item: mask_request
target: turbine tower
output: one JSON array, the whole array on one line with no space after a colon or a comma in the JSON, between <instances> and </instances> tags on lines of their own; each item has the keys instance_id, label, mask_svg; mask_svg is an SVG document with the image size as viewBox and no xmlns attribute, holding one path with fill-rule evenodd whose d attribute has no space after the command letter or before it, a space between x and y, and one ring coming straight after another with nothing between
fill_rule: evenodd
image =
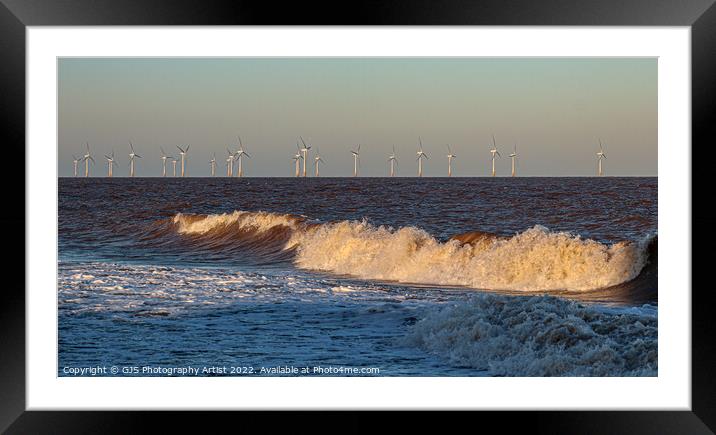
<instances>
[{"instance_id":1,"label":"turbine tower","mask_svg":"<svg viewBox=\"0 0 716 435\"><path fill-rule=\"evenodd\" d=\"M300 139L303 145L303 148L299 148L303 155L303 177L306 177L306 162L309 150L311 149L311 146L307 146L301 136Z\"/></svg>"},{"instance_id":2,"label":"turbine tower","mask_svg":"<svg viewBox=\"0 0 716 435\"><path fill-rule=\"evenodd\" d=\"M293 159L295 162L295 177L300 177L300 164L302 157L298 143L297 142L297 147L300 151L298 153L294 155Z\"/></svg>"},{"instance_id":3,"label":"turbine tower","mask_svg":"<svg viewBox=\"0 0 716 435\"><path fill-rule=\"evenodd\" d=\"M215 175L216 161L216 157L214 152L213 154L213 158L207 163L210 163L211 169L211 176L214 177Z\"/></svg>"},{"instance_id":4,"label":"turbine tower","mask_svg":"<svg viewBox=\"0 0 716 435\"><path fill-rule=\"evenodd\" d=\"M511 165L512 169L511 174L512 177L515 177L516 173L516 157L518 156L517 151L517 146L515 143L514 147L514 151L509 156L511 159Z\"/></svg>"},{"instance_id":5,"label":"turbine tower","mask_svg":"<svg viewBox=\"0 0 716 435\"><path fill-rule=\"evenodd\" d=\"M423 158L428 159L428 157L423 150L422 142L420 136L419 139L419 145L420 147L418 153L417 151L418 171L418 177L422 177L422 160Z\"/></svg>"},{"instance_id":6,"label":"turbine tower","mask_svg":"<svg viewBox=\"0 0 716 435\"><path fill-rule=\"evenodd\" d=\"M172 160L173 172L173 177L176 177L176 169L177 159L172 156L168 157Z\"/></svg>"},{"instance_id":7,"label":"turbine tower","mask_svg":"<svg viewBox=\"0 0 716 435\"><path fill-rule=\"evenodd\" d=\"M358 168L360 164L360 157L359 159L360 149L361 145L359 143L358 146L356 150L351 150L351 152L354 158L354 172L353 176L356 177L358 176Z\"/></svg>"},{"instance_id":8,"label":"turbine tower","mask_svg":"<svg viewBox=\"0 0 716 435\"><path fill-rule=\"evenodd\" d=\"M602 176L603 175L602 166L602 160L607 158L603 150L602 144L600 139L599 138L600 150L597 154L596 154L598 158L598 176Z\"/></svg>"},{"instance_id":9,"label":"turbine tower","mask_svg":"<svg viewBox=\"0 0 716 435\"><path fill-rule=\"evenodd\" d=\"M186 156L188 152L190 145L187 145L186 149L183 149L177 145L177 149L178 148L180 152L181 162L181 177L185 177L185 164Z\"/></svg>"},{"instance_id":10,"label":"turbine tower","mask_svg":"<svg viewBox=\"0 0 716 435\"><path fill-rule=\"evenodd\" d=\"M447 156L448 160L448 177L451 177L452 175L452 169L451 165L452 159L456 157L457 156L452 153L449 145L447 145L448 152Z\"/></svg>"},{"instance_id":11,"label":"turbine tower","mask_svg":"<svg viewBox=\"0 0 716 435\"><path fill-rule=\"evenodd\" d=\"M228 156L226 161L227 163L227 177L232 177L233 173L233 167L235 156L227 147L226 151L227 149Z\"/></svg>"},{"instance_id":12,"label":"turbine tower","mask_svg":"<svg viewBox=\"0 0 716 435\"><path fill-rule=\"evenodd\" d=\"M495 165L495 157L497 156L502 157L497 149L494 135L492 136L493 140L493 147L490 151L492 155L492 174L493 178L496 174Z\"/></svg>"},{"instance_id":13,"label":"turbine tower","mask_svg":"<svg viewBox=\"0 0 716 435\"><path fill-rule=\"evenodd\" d=\"M73 155L72 154L73 159L74 171L74 177L77 177L78 173L78 163L82 160Z\"/></svg>"},{"instance_id":14,"label":"turbine tower","mask_svg":"<svg viewBox=\"0 0 716 435\"><path fill-rule=\"evenodd\" d=\"M129 140L130 150L130 155L129 153L130 161L130 177L134 177L134 172L135 174L134 167L134 161L135 157L137 158L141 158L141 156L135 153L132 142L130 141Z\"/></svg>"},{"instance_id":15,"label":"turbine tower","mask_svg":"<svg viewBox=\"0 0 716 435\"><path fill-rule=\"evenodd\" d=\"M165 177L166 177L166 162L167 158L171 158L165 154L165 152L161 146L160 145L160 149L162 154L161 160L162 158L162 167L163 165L162 176Z\"/></svg>"},{"instance_id":16,"label":"turbine tower","mask_svg":"<svg viewBox=\"0 0 716 435\"><path fill-rule=\"evenodd\" d=\"M248 153L244 151L243 147L240 136L239 138L240 146L239 150L235 154L238 161L238 166L237 177L242 177L243 175L242 163L242 159L244 155L249 158L251 158L251 157Z\"/></svg>"},{"instance_id":17,"label":"turbine tower","mask_svg":"<svg viewBox=\"0 0 716 435\"><path fill-rule=\"evenodd\" d=\"M319 165L320 163L324 163L325 165L325 161L321 158L319 149L317 149L317 153L314 159L315 161L315 176L318 177L320 176L320 170Z\"/></svg>"},{"instance_id":18,"label":"turbine tower","mask_svg":"<svg viewBox=\"0 0 716 435\"><path fill-rule=\"evenodd\" d=\"M111 155L105 155L106 160L107 158L108 164L108 177L113 177L113 166L117 165L115 161L114 160L114 152L112 151Z\"/></svg>"},{"instance_id":19,"label":"turbine tower","mask_svg":"<svg viewBox=\"0 0 716 435\"><path fill-rule=\"evenodd\" d=\"M395 150L395 146L393 146L393 153L389 156L388 160L390 164L390 177L394 177L394 172L395 174L394 168L396 164L397 166L397 158Z\"/></svg>"},{"instance_id":20,"label":"turbine tower","mask_svg":"<svg viewBox=\"0 0 716 435\"><path fill-rule=\"evenodd\" d=\"M83 159L85 163L85 177L89 177L89 161L91 160L94 165L96 163L95 162L92 156L91 156L88 143L86 143L86 149L87 149L86 153L83 157Z\"/></svg>"}]
</instances>

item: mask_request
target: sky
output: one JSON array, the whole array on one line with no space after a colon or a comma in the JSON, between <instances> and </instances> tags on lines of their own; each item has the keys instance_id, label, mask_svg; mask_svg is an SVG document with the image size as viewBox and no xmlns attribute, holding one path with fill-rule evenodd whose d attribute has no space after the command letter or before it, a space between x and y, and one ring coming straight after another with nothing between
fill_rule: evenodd
<instances>
[{"instance_id":1,"label":"sky","mask_svg":"<svg viewBox=\"0 0 716 435\"><path fill-rule=\"evenodd\" d=\"M350 150L361 144L361 176L387 176L389 168L387 158L396 146L399 176L416 176L419 137L429 159L423 162L424 176L447 176L447 144L455 155L452 176L490 176L492 135L503 158L496 159L498 177L510 174L510 154L517 145L517 173L524 176L595 176L600 139L605 146L604 174L620 176L657 176L657 58L59 58L58 63L58 176L73 176L73 156L82 156L87 142L97 165L91 168L91 176L107 175L106 154L115 153L114 177L129 175L129 140L142 158L136 160L136 176L161 176L162 165L160 146L169 154L178 158L178 146L190 145L187 166L188 176L210 176L209 161L216 152L217 175L226 175L226 148L237 150L239 135L251 159L244 160L244 176L293 176L296 145L300 135L312 147L308 167L312 175L316 149L322 157L321 176L353 176L353 159Z\"/></svg>"}]
</instances>

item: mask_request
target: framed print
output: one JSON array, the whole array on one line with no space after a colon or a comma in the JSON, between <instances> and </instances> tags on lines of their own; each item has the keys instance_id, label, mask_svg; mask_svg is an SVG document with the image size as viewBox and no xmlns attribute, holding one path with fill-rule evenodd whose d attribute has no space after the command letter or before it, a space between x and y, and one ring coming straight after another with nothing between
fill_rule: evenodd
<instances>
[{"instance_id":1,"label":"framed print","mask_svg":"<svg viewBox=\"0 0 716 435\"><path fill-rule=\"evenodd\" d=\"M693 198L709 184L691 178L710 157L709 136L716 87L713 83L716 9L708 2L649 5L633 2L614 10L607 4L555 5L441 4L441 10L398 2L379 10L361 5L353 16L309 18L314 7L277 12L247 3L208 6L122 3L94 4L8 1L3 7L3 83L8 160L24 154L22 175L8 172L9 197L6 230L24 227L24 286L9 286L3 315L3 427L11 433L105 430L106 421L118 422L110 431L139 427L136 410L419 410L540 411L521 415L551 432L708 432L714 428L710 293L698 279L709 257L692 251L692 241L710 241L709 216Z\"/></svg>"}]
</instances>

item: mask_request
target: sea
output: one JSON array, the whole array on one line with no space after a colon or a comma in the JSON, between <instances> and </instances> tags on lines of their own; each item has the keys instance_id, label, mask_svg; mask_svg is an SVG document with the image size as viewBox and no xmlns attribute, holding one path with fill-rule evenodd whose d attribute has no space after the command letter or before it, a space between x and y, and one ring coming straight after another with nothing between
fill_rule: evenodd
<instances>
[{"instance_id":1,"label":"sea","mask_svg":"<svg viewBox=\"0 0 716 435\"><path fill-rule=\"evenodd\" d=\"M89 178L58 179L58 376L658 376L657 177L522 178Z\"/></svg>"}]
</instances>

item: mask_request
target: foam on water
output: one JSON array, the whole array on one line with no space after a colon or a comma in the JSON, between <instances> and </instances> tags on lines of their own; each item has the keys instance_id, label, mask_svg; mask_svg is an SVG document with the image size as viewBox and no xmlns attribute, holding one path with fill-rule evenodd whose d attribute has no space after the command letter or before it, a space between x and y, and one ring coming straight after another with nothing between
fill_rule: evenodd
<instances>
[{"instance_id":1,"label":"foam on water","mask_svg":"<svg viewBox=\"0 0 716 435\"><path fill-rule=\"evenodd\" d=\"M194 311L207 307L215 308L229 306L238 300L248 298L254 301L284 302L309 298L326 299L327 295L347 294L340 299L348 297L369 300L386 297L383 287L371 285L338 285L334 280L302 276L292 276L285 272L276 272L268 274L219 268L184 267L103 263L61 263L59 264L58 293L61 313L74 314L98 312L151 315L158 311L162 315L177 315ZM392 298L399 301L403 298L401 294L393 294Z\"/></svg>"},{"instance_id":2,"label":"foam on water","mask_svg":"<svg viewBox=\"0 0 716 435\"><path fill-rule=\"evenodd\" d=\"M486 370L493 376L658 376L658 342L656 310L651 307L639 310L602 309L548 296L516 297L482 294L468 300L434 308L421 320L414 325L405 340L406 344L413 345L445 358L451 365Z\"/></svg>"},{"instance_id":3,"label":"foam on water","mask_svg":"<svg viewBox=\"0 0 716 435\"><path fill-rule=\"evenodd\" d=\"M225 314L226 321L245 328L245 317L249 312L258 328L276 322L275 330L280 331L281 322L292 322L298 335L312 343L311 352L321 353L322 336L345 322L359 322L366 337L382 337L379 346L388 346L394 353L419 358L414 351L445 362L445 372L503 376L655 376L657 372L657 310L655 306L627 307L585 305L551 296L527 296L473 293L466 291L390 285L311 275L301 271L264 273L221 268L160 266L105 263L61 263L59 267L59 310L61 316L77 319L89 316L135 322L139 319L162 319L192 326L192 319L217 318L222 312L243 314ZM381 363L387 372L392 366L389 358ZM353 349L347 343L341 354L350 355ZM261 354L261 342L258 338L254 352ZM423 373L424 368L415 370L415 374ZM275 310L277 304L288 308Z\"/></svg>"}]
</instances>

